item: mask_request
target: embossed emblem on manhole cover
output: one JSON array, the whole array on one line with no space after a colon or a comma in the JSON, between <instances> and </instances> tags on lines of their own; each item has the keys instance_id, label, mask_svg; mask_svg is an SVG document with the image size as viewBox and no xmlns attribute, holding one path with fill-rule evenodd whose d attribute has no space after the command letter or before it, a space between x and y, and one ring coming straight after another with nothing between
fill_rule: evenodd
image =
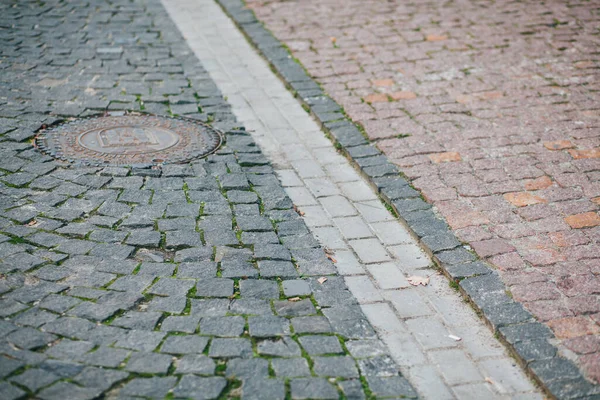
<instances>
[{"instance_id":1,"label":"embossed emblem on manhole cover","mask_svg":"<svg viewBox=\"0 0 600 400\"><path fill-rule=\"evenodd\" d=\"M177 163L203 157L216 151L222 143L222 134L208 125L196 120L165 117L147 114L127 114L125 115L110 115L69 121L43 131L36 137L36 144L39 149L56 158L70 162L77 162L90 165L154 165L162 163Z\"/></svg>"}]
</instances>

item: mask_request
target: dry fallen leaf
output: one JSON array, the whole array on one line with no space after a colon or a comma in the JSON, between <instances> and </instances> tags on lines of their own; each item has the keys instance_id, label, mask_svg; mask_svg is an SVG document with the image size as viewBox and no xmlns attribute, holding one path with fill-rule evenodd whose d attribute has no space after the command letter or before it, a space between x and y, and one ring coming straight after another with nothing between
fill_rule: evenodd
<instances>
[{"instance_id":1,"label":"dry fallen leaf","mask_svg":"<svg viewBox=\"0 0 600 400\"><path fill-rule=\"evenodd\" d=\"M411 285L416 286L421 285L426 286L429 282L429 276L424 277L420 276L412 276L407 278L408 281Z\"/></svg>"},{"instance_id":2,"label":"dry fallen leaf","mask_svg":"<svg viewBox=\"0 0 600 400\"><path fill-rule=\"evenodd\" d=\"M322 284L328 280L328 278L324 277L320 277L317 281L321 284Z\"/></svg>"},{"instance_id":3,"label":"dry fallen leaf","mask_svg":"<svg viewBox=\"0 0 600 400\"><path fill-rule=\"evenodd\" d=\"M294 298L289 298L288 301L293 302L297 302L301 300L301 298L299 297L292 297Z\"/></svg>"},{"instance_id":4,"label":"dry fallen leaf","mask_svg":"<svg viewBox=\"0 0 600 400\"><path fill-rule=\"evenodd\" d=\"M461 339L460 337L453 335L448 335L448 337L456 341L460 341Z\"/></svg>"},{"instance_id":5,"label":"dry fallen leaf","mask_svg":"<svg viewBox=\"0 0 600 400\"><path fill-rule=\"evenodd\" d=\"M300 215L300 216L304 216L305 214L304 212L298 209L296 205L293 206L294 211Z\"/></svg>"},{"instance_id":6,"label":"dry fallen leaf","mask_svg":"<svg viewBox=\"0 0 600 400\"><path fill-rule=\"evenodd\" d=\"M38 222L34 219L32 220L25 225L27 226L35 226L37 223Z\"/></svg>"},{"instance_id":7,"label":"dry fallen leaf","mask_svg":"<svg viewBox=\"0 0 600 400\"><path fill-rule=\"evenodd\" d=\"M334 251L326 247L325 246L324 251L325 253L327 258L334 263L337 263L337 260L332 256L336 253Z\"/></svg>"}]
</instances>

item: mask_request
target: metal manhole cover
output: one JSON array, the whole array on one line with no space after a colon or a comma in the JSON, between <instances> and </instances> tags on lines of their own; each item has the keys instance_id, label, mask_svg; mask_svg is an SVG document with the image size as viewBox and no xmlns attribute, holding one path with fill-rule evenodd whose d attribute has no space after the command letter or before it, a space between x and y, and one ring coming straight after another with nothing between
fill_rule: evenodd
<instances>
[{"instance_id":1,"label":"metal manhole cover","mask_svg":"<svg viewBox=\"0 0 600 400\"><path fill-rule=\"evenodd\" d=\"M179 163L206 156L217 150L222 142L222 134L208 125L196 120L158 116L149 114L127 114L125 115L112 115L72 120L42 131L36 138L36 146L44 152L61 160L92 165L153 165L165 163Z\"/></svg>"}]
</instances>

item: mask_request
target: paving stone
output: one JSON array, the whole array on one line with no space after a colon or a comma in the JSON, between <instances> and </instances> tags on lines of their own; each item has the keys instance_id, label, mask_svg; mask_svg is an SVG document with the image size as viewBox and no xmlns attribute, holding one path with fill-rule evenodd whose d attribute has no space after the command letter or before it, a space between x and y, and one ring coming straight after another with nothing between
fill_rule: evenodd
<instances>
[{"instance_id":1,"label":"paving stone","mask_svg":"<svg viewBox=\"0 0 600 400\"><path fill-rule=\"evenodd\" d=\"M365 399L366 397L363 390L362 383L358 380L347 380L339 383L339 384L347 398L357 399Z\"/></svg>"},{"instance_id":2,"label":"paving stone","mask_svg":"<svg viewBox=\"0 0 600 400\"><path fill-rule=\"evenodd\" d=\"M153 294L161 296L184 296L196 283L192 280L175 279L167 278L161 278L160 280L147 290L147 293Z\"/></svg>"},{"instance_id":3,"label":"paving stone","mask_svg":"<svg viewBox=\"0 0 600 400\"><path fill-rule=\"evenodd\" d=\"M234 337L242 335L244 331L245 321L243 317L235 316L230 317L204 317L200 322L200 333L204 335L209 335L227 337Z\"/></svg>"},{"instance_id":4,"label":"paving stone","mask_svg":"<svg viewBox=\"0 0 600 400\"><path fill-rule=\"evenodd\" d=\"M285 297L290 297L303 296L310 295L312 292L309 285L305 281L301 280L287 280L282 282L283 289Z\"/></svg>"},{"instance_id":5,"label":"paving stone","mask_svg":"<svg viewBox=\"0 0 600 400\"><path fill-rule=\"evenodd\" d=\"M310 377L311 375L307 361L303 358L283 358L281 359L275 358L271 360L271 365L274 371L276 376L281 377Z\"/></svg>"},{"instance_id":6,"label":"paving stone","mask_svg":"<svg viewBox=\"0 0 600 400\"><path fill-rule=\"evenodd\" d=\"M225 278L240 278L245 279L258 277L259 271L255 268L253 264L249 262L240 260L225 260L221 262L221 276Z\"/></svg>"},{"instance_id":7,"label":"paving stone","mask_svg":"<svg viewBox=\"0 0 600 400\"><path fill-rule=\"evenodd\" d=\"M254 249L254 257L257 259L267 259L278 260L291 261L291 256L289 250L283 246L279 244L255 244Z\"/></svg>"},{"instance_id":8,"label":"paving stone","mask_svg":"<svg viewBox=\"0 0 600 400\"><path fill-rule=\"evenodd\" d=\"M310 355L337 354L343 354L344 352L341 346L337 337L335 336L313 335L307 336L301 336L299 339L300 343L306 352Z\"/></svg>"},{"instance_id":9,"label":"paving stone","mask_svg":"<svg viewBox=\"0 0 600 400\"><path fill-rule=\"evenodd\" d=\"M230 202L237 204L244 203L258 203L258 196L253 192L247 191L243 191L231 190L227 192L227 196Z\"/></svg>"},{"instance_id":10,"label":"paving stone","mask_svg":"<svg viewBox=\"0 0 600 400\"><path fill-rule=\"evenodd\" d=\"M271 337L285 335L289 335L290 332L289 321L283 317L267 316L256 316L248 318L249 332L251 336L260 338L267 337Z\"/></svg>"},{"instance_id":11,"label":"paving stone","mask_svg":"<svg viewBox=\"0 0 600 400\"><path fill-rule=\"evenodd\" d=\"M414 333L415 337L424 349L430 349L448 347L455 347L458 343L449 337L449 332L445 326L435 318L423 317L421 318L416 318L405 321L409 331Z\"/></svg>"},{"instance_id":12,"label":"paving stone","mask_svg":"<svg viewBox=\"0 0 600 400\"><path fill-rule=\"evenodd\" d=\"M291 320L294 332L299 333L328 333L333 331L329 322L325 317L317 316L310 316L308 317L296 317Z\"/></svg>"},{"instance_id":13,"label":"paving stone","mask_svg":"<svg viewBox=\"0 0 600 400\"><path fill-rule=\"evenodd\" d=\"M120 390L119 394L124 395L155 398L164 398L170 390L174 387L177 382L177 377L151 377L149 378L135 378L129 382Z\"/></svg>"},{"instance_id":14,"label":"paving stone","mask_svg":"<svg viewBox=\"0 0 600 400\"><path fill-rule=\"evenodd\" d=\"M258 343L257 348L258 353L262 355L280 357L297 357L301 355L301 350L297 343L288 337L283 337L283 338L271 340L264 340Z\"/></svg>"},{"instance_id":15,"label":"paving stone","mask_svg":"<svg viewBox=\"0 0 600 400\"><path fill-rule=\"evenodd\" d=\"M58 343L49 348L45 353L47 355L51 357L61 359L81 361L81 359L84 355L95 347L94 344L86 341L74 341L67 339L63 339Z\"/></svg>"},{"instance_id":16,"label":"paving stone","mask_svg":"<svg viewBox=\"0 0 600 400\"><path fill-rule=\"evenodd\" d=\"M519 355L529 362L535 360L540 360L549 359L555 357L557 351L555 347L549 344L547 340L541 339L542 340L521 341L514 344L515 348L519 353Z\"/></svg>"},{"instance_id":17,"label":"paving stone","mask_svg":"<svg viewBox=\"0 0 600 400\"><path fill-rule=\"evenodd\" d=\"M362 375L369 377L369 376L380 377L395 377L398 373L398 368L390 357L386 355L378 356L370 358L358 359L358 365Z\"/></svg>"},{"instance_id":18,"label":"paving stone","mask_svg":"<svg viewBox=\"0 0 600 400\"><path fill-rule=\"evenodd\" d=\"M319 378L302 378L291 380L292 399L337 399L339 395L337 391L327 380Z\"/></svg>"},{"instance_id":19,"label":"paving stone","mask_svg":"<svg viewBox=\"0 0 600 400\"><path fill-rule=\"evenodd\" d=\"M196 226L196 222L195 218L189 217L177 217L179 218L159 219L158 222L158 231L172 231L181 229L189 231L190 230L194 230Z\"/></svg>"},{"instance_id":20,"label":"paving stone","mask_svg":"<svg viewBox=\"0 0 600 400\"><path fill-rule=\"evenodd\" d=\"M210 259L212 254L212 248L208 247L196 247L194 248L186 249L177 251L174 261L177 262L189 262L206 261Z\"/></svg>"},{"instance_id":21,"label":"paving stone","mask_svg":"<svg viewBox=\"0 0 600 400\"><path fill-rule=\"evenodd\" d=\"M430 306L428 306L424 297L420 293L415 290L403 290L399 291L390 291L385 293L387 300L391 301L391 302L399 316L403 318L407 318L431 315L433 311Z\"/></svg>"},{"instance_id":22,"label":"paving stone","mask_svg":"<svg viewBox=\"0 0 600 400\"><path fill-rule=\"evenodd\" d=\"M350 244L357 254L360 260L364 263L369 263L390 261L391 259L390 255L388 254L378 240L374 239L360 239L358 240L350 241Z\"/></svg>"},{"instance_id":23,"label":"paving stone","mask_svg":"<svg viewBox=\"0 0 600 400\"><path fill-rule=\"evenodd\" d=\"M192 373L202 375L210 375L214 374L215 368L216 366L214 361L210 358L204 355L198 354L190 354L183 356L180 360L176 362L177 364L176 372L181 374Z\"/></svg>"},{"instance_id":24,"label":"paving stone","mask_svg":"<svg viewBox=\"0 0 600 400\"><path fill-rule=\"evenodd\" d=\"M133 275L131 276L124 276L117 279L110 285L110 289L115 290L134 292L141 292L152 284L154 277L147 275Z\"/></svg>"},{"instance_id":25,"label":"paving stone","mask_svg":"<svg viewBox=\"0 0 600 400\"><path fill-rule=\"evenodd\" d=\"M562 379L573 379L579 377L580 373L576 365L571 361L561 357L554 357L556 358L534 361L531 365L532 370L542 379L549 382L553 380Z\"/></svg>"},{"instance_id":26,"label":"paving stone","mask_svg":"<svg viewBox=\"0 0 600 400\"><path fill-rule=\"evenodd\" d=\"M84 365L67 361L46 359L38 365L40 369L50 372L63 378L67 378L72 377L80 373L84 369Z\"/></svg>"},{"instance_id":27,"label":"paving stone","mask_svg":"<svg viewBox=\"0 0 600 400\"><path fill-rule=\"evenodd\" d=\"M385 355L387 351L384 344L378 340L350 340L345 343L346 346L351 355L355 358L360 358L375 357Z\"/></svg>"},{"instance_id":28,"label":"paving stone","mask_svg":"<svg viewBox=\"0 0 600 400\"><path fill-rule=\"evenodd\" d=\"M210 261L205 261L203 262L188 262L179 264L177 276L181 278L201 278L199 279L216 277L217 273L217 263ZM203 281L199 281L200 285Z\"/></svg>"},{"instance_id":29,"label":"paving stone","mask_svg":"<svg viewBox=\"0 0 600 400\"><path fill-rule=\"evenodd\" d=\"M240 283L240 292L242 297L247 298L268 299L279 298L279 288L276 282L270 281L266 281L249 279L247 280L242 280Z\"/></svg>"},{"instance_id":30,"label":"paving stone","mask_svg":"<svg viewBox=\"0 0 600 400\"><path fill-rule=\"evenodd\" d=\"M38 396L43 399L59 399L64 398L64 393L69 393L69 398L80 400L92 399L98 396L101 392L101 390L94 388L88 388L80 387L74 384L66 382L59 382L41 391Z\"/></svg>"},{"instance_id":31,"label":"paving stone","mask_svg":"<svg viewBox=\"0 0 600 400\"><path fill-rule=\"evenodd\" d=\"M539 323L527 323L523 324L519 324L500 328L500 331L509 343L515 343L532 340L550 338L552 335L551 331L545 326Z\"/></svg>"},{"instance_id":32,"label":"paving stone","mask_svg":"<svg viewBox=\"0 0 600 400\"><path fill-rule=\"evenodd\" d=\"M273 226L271 222L268 218L264 217L256 216L240 216L236 218L236 222L239 228L243 231L269 231L273 230Z\"/></svg>"},{"instance_id":33,"label":"paving stone","mask_svg":"<svg viewBox=\"0 0 600 400\"><path fill-rule=\"evenodd\" d=\"M320 376L342 377L347 378L359 378L359 373L353 358L345 356L333 356L331 357L313 357L313 369L316 374Z\"/></svg>"},{"instance_id":34,"label":"paving stone","mask_svg":"<svg viewBox=\"0 0 600 400\"><path fill-rule=\"evenodd\" d=\"M187 306L188 301L184 294L180 295L167 297L161 297L157 296L152 299L148 305L148 310L151 311L165 312L169 313L180 314L184 311Z\"/></svg>"},{"instance_id":35,"label":"paving stone","mask_svg":"<svg viewBox=\"0 0 600 400\"><path fill-rule=\"evenodd\" d=\"M25 349L33 349L45 346L49 343L53 342L56 338L55 336L47 333L40 332L32 328L22 328L13 332L6 337L6 340L20 348Z\"/></svg>"},{"instance_id":36,"label":"paving stone","mask_svg":"<svg viewBox=\"0 0 600 400\"><path fill-rule=\"evenodd\" d=\"M252 353L252 347L250 342L248 339L234 338L216 338L212 340L209 350L209 356L213 358L234 358L238 357L245 358L251 357Z\"/></svg>"},{"instance_id":37,"label":"paving stone","mask_svg":"<svg viewBox=\"0 0 600 400\"><path fill-rule=\"evenodd\" d=\"M54 333L62 336L79 339L87 337L94 326L92 322L84 319L67 317L62 317L46 324L45 324L43 328L45 332Z\"/></svg>"},{"instance_id":38,"label":"paving stone","mask_svg":"<svg viewBox=\"0 0 600 400\"><path fill-rule=\"evenodd\" d=\"M165 216L168 218L179 217L190 217L195 218L199 216L200 206L199 204L169 204L167 208Z\"/></svg>"},{"instance_id":39,"label":"paving stone","mask_svg":"<svg viewBox=\"0 0 600 400\"><path fill-rule=\"evenodd\" d=\"M199 233L191 230L189 231L167 231L165 234L165 244L168 248L175 249L179 249L191 247L198 247L202 246ZM180 261L196 261L191 259L180 259Z\"/></svg>"},{"instance_id":40,"label":"paving stone","mask_svg":"<svg viewBox=\"0 0 600 400\"><path fill-rule=\"evenodd\" d=\"M198 329L200 317L188 316L169 316L162 322L161 326L161 330L166 332L170 332L174 331L177 332L194 333Z\"/></svg>"},{"instance_id":41,"label":"paving stone","mask_svg":"<svg viewBox=\"0 0 600 400\"><path fill-rule=\"evenodd\" d=\"M456 350L443 350L438 352L430 353L433 362L438 365L442 374L448 383L452 385L464 383L475 382L481 379L481 375L478 370L475 364L466 357L463 352Z\"/></svg>"},{"instance_id":42,"label":"paving stone","mask_svg":"<svg viewBox=\"0 0 600 400\"><path fill-rule=\"evenodd\" d=\"M493 376L493 379L498 382L501 387L496 389L503 393L526 392L530 392L534 390L533 385L528 381L522 380L519 369L515 363L504 359L502 360L486 360L479 363L479 366L483 368L485 374L487 371L487 376Z\"/></svg>"},{"instance_id":43,"label":"paving stone","mask_svg":"<svg viewBox=\"0 0 600 400\"><path fill-rule=\"evenodd\" d=\"M174 354L203 353L208 343L209 339L205 337L191 335L187 336L169 336L164 342L161 347L161 352Z\"/></svg>"},{"instance_id":44,"label":"paving stone","mask_svg":"<svg viewBox=\"0 0 600 400\"><path fill-rule=\"evenodd\" d=\"M234 280L229 279L214 278L216 279L200 279L196 285L196 296L203 297L228 297L232 295L234 290Z\"/></svg>"},{"instance_id":45,"label":"paving stone","mask_svg":"<svg viewBox=\"0 0 600 400\"><path fill-rule=\"evenodd\" d=\"M200 317L205 316L224 316L228 312L229 306L229 300L225 299L204 299L200 300L192 299L190 301L192 309L191 310L191 315Z\"/></svg>"},{"instance_id":46,"label":"paving stone","mask_svg":"<svg viewBox=\"0 0 600 400\"><path fill-rule=\"evenodd\" d=\"M270 304L267 300L251 299L237 299L231 302L229 311L233 314L254 315L273 315L273 312L271 308Z\"/></svg>"},{"instance_id":47,"label":"paving stone","mask_svg":"<svg viewBox=\"0 0 600 400\"><path fill-rule=\"evenodd\" d=\"M125 379L128 375L125 371L106 370L101 368L87 367L82 370L83 371L72 379L86 387L95 388L102 390L110 389L115 383Z\"/></svg>"},{"instance_id":48,"label":"paving stone","mask_svg":"<svg viewBox=\"0 0 600 400\"><path fill-rule=\"evenodd\" d=\"M136 230L131 233L127 238L126 243L135 246L153 248L158 247L161 240L161 236L159 232L151 231L142 231Z\"/></svg>"},{"instance_id":49,"label":"paving stone","mask_svg":"<svg viewBox=\"0 0 600 400\"><path fill-rule=\"evenodd\" d=\"M152 331L130 330L126 332L125 337L118 338L114 346L132 350L149 352L155 350L164 337L164 333Z\"/></svg>"},{"instance_id":50,"label":"paving stone","mask_svg":"<svg viewBox=\"0 0 600 400\"><path fill-rule=\"evenodd\" d=\"M226 376L230 378L234 377L237 379L242 379L249 380L269 377L269 362L264 359L254 358L252 359L232 359L227 363Z\"/></svg>"},{"instance_id":51,"label":"paving stone","mask_svg":"<svg viewBox=\"0 0 600 400\"><path fill-rule=\"evenodd\" d=\"M11 381L16 383L21 386L24 386L33 392L37 391L41 388L49 385L55 382L60 379L60 377L50 372L45 371L40 369L35 368L33 369L29 369L19 375L10 378ZM0 388L0 393L5 393L1 390Z\"/></svg>"},{"instance_id":52,"label":"paving stone","mask_svg":"<svg viewBox=\"0 0 600 400\"><path fill-rule=\"evenodd\" d=\"M173 390L173 392L176 397L180 397L200 399L216 399L220 394L227 384L225 378L219 377L199 377L192 375L186 375L181 378L178 384Z\"/></svg>"},{"instance_id":53,"label":"paving stone","mask_svg":"<svg viewBox=\"0 0 600 400\"><path fill-rule=\"evenodd\" d=\"M144 275L153 277L168 276L172 276L176 266L175 264L162 263L154 262L142 262L138 272L139 277Z\"/></svg>"},{"instance_id":54,"label":"paving stone","mask_svg":"<svg viewBox=\"0 0 600 400\"><path fill-rule=\"evenodd\" d=\"M368 377L367 380L370 390L375 396L385 398L416 398L417 394L406 379L400 376L396 376L392 377Z\"/></svg>"},{"instance_id":55,"label":"paving stone","mask_svg":"<svg viewBox=\"0 0 600 400\"><path fill-rule=\"evenodd\" d=\"M130 354L131 352L127 350L123 349L117 349L106 347L101 347L96 350L90 353L86 354L82 357L82 361L88 364L96 366L115 368L119 366Z\"/></svg>"},{"instance_id":56,"label":"paving stone","mask_svg":"<svg viewBox=\"0 0 600 400\"><path fill-rule=\"evenodd\" d=\"M32 326L33 327L38 327L44 324L54 320L59 317L54 314L47 312L36 307L35 307L20 313L15 319L14 317L14 322L20 325Z\"/></svg>"},{"instance_id":57,"label":"paving stone","mask_svg":"<svg viewBox=\"0 0 600 400\"><path fill-rule=\"evenodd\" d=\"M112 325L132 329L153 330L156 325L161 317L162 317L162 313L152 312L137 312L129 311L122 316L115 319L112 323Z\"/></svg>"},{"instance_id":58,"label":"paving stone","mask_svg":"<svg viewBox=\"0 0 600 400\"><path fill-rule=\"evenodd\" d=\"M275 400L284 399L285 397L285 387L283 381L272 379L252 379L248 380L245 380L242 386L242 394L244 399L255 399L257 400L267 398Z\"/></svg>"},{"instance_id":59,"label":"paving stone","mask_svg":"<svg viewBox=\"0 0 600 400\"><path fill-rule=\"evenodd\" d=\"M150 353L136 353L138 352L132 354L127 363L126 368L129 371L139 373L147 373L151 374L162 373L167 373L169 367L173 361L172 356L164 354Z\"/></svg>"},{"instance_id":60,"label":"paving stone","mask_svg":"<svg viewBox=\"0 0 600 400\"><path fill-rule=\"evenodd\" d=\"M0 360L2 361L0 364L0 374L3 378L25 365L23 362L9 358L5 357L1 357Z\"/></svg>"},{"instance_id":61,"label":"paving stone","mask_svg":"<svg viewBox=\"0 0 600 400\"><path fill-rule=\"evenodd\" d=\"M304 299L299 301L291 301L287 300L281 301L277 301L273 302L276 313L281 316L295 317L316 314L317 312L312 302L308 299Z\"/></svg>"}]
</instances>

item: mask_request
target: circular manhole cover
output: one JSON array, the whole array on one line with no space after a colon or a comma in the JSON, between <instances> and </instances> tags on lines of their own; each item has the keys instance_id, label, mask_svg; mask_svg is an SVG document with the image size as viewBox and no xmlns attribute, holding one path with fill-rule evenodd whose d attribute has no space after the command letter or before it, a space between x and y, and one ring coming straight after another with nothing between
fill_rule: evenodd
<instances>
[{"instance_id":1,"label":"circular manhole cover","mask_svg":"<svg viewBox=\"0 0 600 400\"><path fill-rule=\"evenodd\" d=\"M70 162L76 162L91 165L154 165L164 163L179 163L206 156L217 150L222 142L222 134L206 124L196 120L158 116L149 114L128 114L124 115L113 115L71 120L42 131L36 138L36 144L39 149L56 158Z\"/></svg>"}]
</instances>

